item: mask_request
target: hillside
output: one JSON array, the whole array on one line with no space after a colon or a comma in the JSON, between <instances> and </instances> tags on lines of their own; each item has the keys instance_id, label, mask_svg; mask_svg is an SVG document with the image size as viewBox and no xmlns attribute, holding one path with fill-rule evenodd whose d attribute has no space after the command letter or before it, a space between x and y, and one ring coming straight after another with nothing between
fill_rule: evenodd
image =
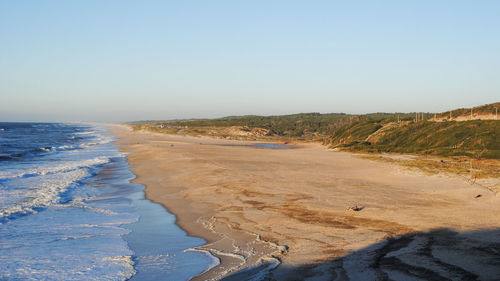
<instances>
[{"instance_id":1,"label":"hillside","mask_svg":"<svg viewBox=\"0 0 500 281\"><path fill-rule=\"evenodd\" d=\"M178 120L156 121L141 121L128 123L136 129L144 129L163 133L189 135L205 135L220 138L244 140L254 140L261 139L287 141L320 141L325 144L329 144L329 137L342 127L358 120L363 120L380 121L385 122L398 120L413 120L415 117L415 113L373 113L361 115L352 115L341 113L331 113L327 114L313 113L301 113L297 114L274 116L235 116L213 119L198 119ZM427 113L423 117L430 118L433 114Z\"/></svg>"},{"instance_id":2,"label":"hillside","mask_svg":"<svg viewBox=\"0 0 500 281\"><path fill-rule=\"evenodd\" d=\"M458 109L437 114L426 114L418 121L406 118L397 120L393 118L378 119L370 118L366 115L339 128L329 137L330 147L351 151L382 152L412 153L426 155L453 156L465 156L478 158L500 159L500 142L498 138L500 131L500 125L496 118L496 108L500 107L500 102L471 108ZM449 118L450 114L455 117ZM471 109L473 114L471 119Z\"/></svg>"},{"instance_id":3,"label":"hillside","mask_svg":"<svg viewBox=\"0 0 500 281\"><path fill-rule=\"evenodd\" d=\"M497 112L500 107L500 102L488 104L471 108L462 108L449 111L438 114L436 114L436 120L432 121L440 121L444 120L451 121L451 120L456 121L481 120L498 120Z\"/></svg>"},{"instance_id":4,"label":"hillside","mask_svg":"<svg viewBox=\"0 0 500 281\"><path fill-rule=\"evenodd\" d=\"M172 120L168 121L156 121L136 122L132 124L137 128L146 129L161 132L177 134L196 135L206 135L223 138L234 139L260 139L264 138L281 139L319 140L331 134L339 127L347 123L350 115L342 113L321 114L319 113L301 113L297 114L274 116L235 116L213 119Z\"/></svg>"},{"instance_id":5,"label":"hillside","mask_svg":"<svg viewBox=\"0 0 500 281\"><path fill-rule=\"evenodd\" d=\"M477 120L466 122L441 122L421 121L417 122L385 123L381 121L369 121L363 120L345 126L334 133L331 137L331 146L353 151L382 152L392 152L447 156L468 156L476 158L493 158L500 159L500 144L497 137L500 133L500 126L496 120Z\"/></svg>"},{"instance_id":6,"label":"hillside","mask_svg":"<svg viewBox=\"0 0 500 281\"><path fill-rule=\"evenodd\" d=\"M452 156L465 156L478 158L500 159L500 150L498 138L500 131L499 121L495 120L496 108L500 107L500 102L472 108L473 117L470 121L470 108L458 109L441 113L376 113L360 115L350 115L342 113L321 114L317 113L306 113L276 116L234 116L215 119L203 119L137 122L132 124L135 129L144 129L163 133L189 135L204 135L218 138L248 140L287 141L320 141L333 148L351 151L408 153L427 155ZM452 119L449 118L451 112Z\"/></svg>"}]
</instances>

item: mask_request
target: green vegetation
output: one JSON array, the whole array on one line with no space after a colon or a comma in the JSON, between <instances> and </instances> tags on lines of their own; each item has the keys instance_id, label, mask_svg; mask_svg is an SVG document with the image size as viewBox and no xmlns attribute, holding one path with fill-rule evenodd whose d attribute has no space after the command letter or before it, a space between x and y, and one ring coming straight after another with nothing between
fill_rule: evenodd
<instances>
[{"instance_id":1,"label":"green vegetation","mask_svg":"<svg viewBox=\"0 0 500 281\"><path fill-rule=\"evenodd\" d=\"M442 173L446 173L460 175L473 183L480 184L476 182L472 182L477 179L492 178L500 178L500 171L498 163L492 162L492 160L472 160L469 158L456 158L458 157L449 158L445 161L439 161L435 158L419 157L412 159L404 159L392 158L391 156L378 154L362 154L357 157L394 164L411 169L417 169L427 174L432 175ZM487 184L489 185L479 184L491 190L495 190L495 185Z\"/></svg>"},{"instance_id":2,"label":"green vegetation","mask_svg":"<svg viewBox=\"0 0 500 281\"><path fill-rule=\"evenodd\" d=\"M493 120L458 122L432 122L426 121L394 123L384 123L384 121L369 121L361 120L341 128L332 135L331 140L332 146L355 151L382 152L391 152L425 154L447 156L468 156L476 158L491 158L500 159L500 143L497 137L500 132L500 127L498 121ZM387 129L377 136L371 134L384 127Z\"/></svg>"},{"instance_id":3,"label":"green vegetation","mask_svg":"<svg viewBox=\"0 0 500 281\"><path fill-rule=\"evenodd\" d=\"M364 120L360 120L343 126L333 133L332 137L330 142L334 144L345 144L345 146L353 146L365 143L368 136L375 132L384 126L381 121L368 120Z\"/></svg>"},{"instance_id":4,"label":"green vegetation","mask_svg":"<svg viewBox=\"0 0 500 281\"><path fill-rule=\"evenodd\" d=\"M489 104L488 104L472 108L472 111L474 115L495 115L500 108L500 102ZM469 116L471 112L471 108L459 108L461 109L457 109L450 111L444 112L437 115L437 117L442 118L446 118L450 116L450 112L453 118L460 117L458 116L463 116L467 117Z\"/></svg>"},{"instance_id":5,"label":"green vegetation","mask_svg":"<svg viewBox=\"0 0 500 281\"><path fill-rule=\"evenodd\" d=\"M350 116L342 113L323 114L317 113L302 113L298 114L275 116L234 116L215 119L174 120L173 121L153 122L157 125L163 125L172 128L184 128L223 127L240 126L250 128L259 128L269 130L268 135L288 137L302 137L316 135L327 135L332 133L342 123L341 121L346 119Z\"/></svg>"},{"instance_id":6,"label":"green vegetation","mask_svg":"<svg viewBox=\"0 0 500 281\"><path fill-rule=\"evenodd\" d=\"M478 158L500 159L500 143L498 139L500 124L497 120L485 120L433 122L443 120L439 118L434 120L434 113L376 113L360 115L350 115L342 113L321 114L317 113L302 113L298 114L275 116L234 116L215 119L203 119L156 121L146 121L130 123L137 129L143 129L172 134L196 135L206 135L219 138L257 140L255 139L280 140L321 141L325 144L335 148L352 151L410 153L424 155L455 156L465 156ZM500 103L495 103L474 108L473 113L480 115L489 115L489 118L494 119L494 109L500 107ZM451 112L454 117L470 114L470 109L458 109ZM444 112L435 116L448 116L450 112Z\"/></svg>"},{"instance_id":7,"label":"green vegetation","mask_svg":"<svg viewBox=\"0 0 500 281\"><path fill-rule=\"evenodd\" d=\"M139 126L159 127L173 129L190 129L188 130L182 130L182 133L201 133L206 132L206 128L224 128L236 126L250 129L255 128L264 129L268 131L267 136L287 137L300 138L304 140L318 140L329 136L333 134L340 128L355 121L360 119L380 122L387 122L393 120L411 120L415 117L415 113L374 113L362 115L350 115L342 113L331 113L327 114L313 113L302 113L298 114L275 116L257 116L253 115L241 116L233 116L214 119L199 119L179 120L157 121L143 121L131 122L130 125ZM429 118L433 114L427 113L423 116ZM167 130L171 133L176 130Z\"/></svg>"}]
</instances>

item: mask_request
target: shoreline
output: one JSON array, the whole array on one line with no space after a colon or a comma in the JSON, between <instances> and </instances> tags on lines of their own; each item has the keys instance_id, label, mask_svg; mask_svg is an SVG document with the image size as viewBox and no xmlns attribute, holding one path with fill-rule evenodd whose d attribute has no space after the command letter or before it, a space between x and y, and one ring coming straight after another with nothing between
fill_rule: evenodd
<instances>
[{"instance_id":1,"label":"shoreline","mask_svg":"<svg viewBox=\"0 0 500 281\"><path fill-rule=\"evenodd\" d=\"M257 274L252 266L263 268L270 264L268 257L280 263L270 268L275 277L280 276L279 280L287 280L287 276L308 276L317 271L323 274L331 274L320 268L340 259L368 245L378 243L390 237L445 227L459 231L500 227L499 223L491 219L500 214L496 197L485 193L480 201L471 199L478 190L467 186L462 180L451 178L423 177L417 172L404 173L394 172L390 165L362 159L355 159L348 153L331 151L316 144L300 144L298 149L268 150L236 146L200 145L226 143L237 144L258 142L237 141L158 134L147 132L132 132L127 126L119 125L113 128L120 150L130 152L127 158L136 177L133 182L146 185L146 198L162 205L176 217L176 224L189 235L203 238L207 244L196 248L217 256L221 263L191 280L219 279L225 277L242 279ZM345 207L359 202L368 208L358 214L346 212ZM395 191L400 196L389 206L384 205ZM453 213L451 218L442 215L451 208ZM460 208L460 204L467 204L471 210ZM442 191L434 188L436 184L444 187ZM413 212L420 212L416 218ZM305 269L298 269L309 264Z\"/></svg>"},{"instance_id":2,"label":"shoreline","mask_svg":"<svg viewBox=\"0 0 500 281\"><path fill-rule=\"evenodd\" d=\"M185 232L187 236L202 238L205 242L204 244L196 247L186 249L185 251L195 251L204 253L217 260L217 264L211 265L203 272L189 279L194 281L203 280L220 280L224 278L229 274L240 270L244 271L253 269L251 267L258 267L262 264L255 264L247 267L247 259L243 256L215 248L211 248L214 244L227 242L221 237L226 235L223 233L217 233L206 224L200 222L198 217L194 225L189 217L183 221L179 215L182 211L173 211L169 205L161 202L150 197L147 191L147 185L145 185L144 198L154 203L159 204L169 213L175 217L175 224ZM279 245L274 245L277 251L272 251L270 257L261 257L258 259L267 258L271 260L271 263L275 263L273 269L281 264L280 259L272 258L272 254L281 254L287 250ZM139 184L143 184L137 175L130 183ZM263 241L266 244L273 242ZM246 233L250 235L256 235L252 233ZM226 248L227 244L221 247ZM203 228L196 227L201 225ZM133 170L131 164L131 170Z\"/></svg>"},{"instance_id":3,"label":"shoreline","mask_svg":"<svg viewBox=\"0 0 500 281\"><path fill-rule=\"evenodd\" d=\"M204 268L196 263L195 267L183 265L182 269L177 268L173 270L168 269L167 267L163 268L151 264L151 260L160 260L160 263L164 262L166 266L169 262L182 263L188 259L200 262L210 259L213 262L208 266L212 267L218 264L218 260L208 253L201 253L202 257L194 255L185 256L186 250L174 249L176 243L196 245L201 241L206 242L202 238L189 236L185 231L176 224L171 222L171 219L176 217L160 204L152 201L146 198L144 188L140 185L142 187L134 187L134 190L125 197L130 199L133 205L136 209L136 214L141 218L135 222L123 225L124 228L131 231L122 237L134 253L132 261L134 265L135 274L127 280L157 280L158 276L165 274L175 274L175 278L184 278L188 275L190 279L205 272ZM135 176L130 172L132 177L127 180L129 185L134 186L139 184L131 183ZM129 170L129 165L126 161L126 169ZM149 231L154 231L154 235L150 235ZM150 223L154 219L154 225Z\"/></svg>"},{"instance_id":4,"label":"shoreline","mask_svg":"<svg viewBox=\"0 0 500 281\"><path fill-rule=\"evenodd\" d=\"M188 217L184 220L178 214L183 212L177 210L176 206L164 203L151 197L148 191L148 185L143 183L140 175L135 172L132 163L130 163L129 157L131 152L121 149L122 145L119 144L120 137L116 135L116 130L124 129L128 131L131 129L128 126L119 124L108 124L111 134L119 138L115 141L121 152L127 152L126 158L131 170L135 176L130 182L136 184L141 184L145 185L144 196L145 199L163 206L167 212L174 215L175 219L175 224L183 230L188 236L201 238L206 242L203 245L187 249L184 251L196 251L203 252L218 260L218 264L210 266L207 270L189 280L219 280L231 273L239 270L243 271L250 270L254 267L258 267L272 263L276 264L271 269L275 268L281 264L279 258L274 258L273 255L280 255L287 251L285 246L273 245L276 249L265 256L263 255L257 259L257 263L247 267L247 258L234 254L229 251L219 250L210 247L215 244L220 243L225 243L224 238L220 238L225 233L217 233L206 224L200 222L201 217L196 220L195 224L192 224L192 219ZM203 137L203 139L209 143L201 143L199 145L237 147L252 147L252 149L265 149L253 147L263 142L259 141L229 140L214 139L209 137ZM245 233L249 236L256 235L258 240L260 240L260 236L254 233ZM186 137L175 135L174 138L184 139ZM156 133L147 133L161 136L164 134ZM272 242L267 241L263 241L264 244L272 244ZM191 137L187 137L198 141L199 138ZM226 248L227 244L221 247Z\"/></svg>"}]
</instances>

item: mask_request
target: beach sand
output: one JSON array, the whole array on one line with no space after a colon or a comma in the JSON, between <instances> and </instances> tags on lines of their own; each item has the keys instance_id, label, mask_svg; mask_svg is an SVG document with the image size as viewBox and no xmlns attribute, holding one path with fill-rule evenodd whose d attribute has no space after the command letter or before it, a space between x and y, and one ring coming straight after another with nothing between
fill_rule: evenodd
<instances>
[{"instance_id":1,"label":"beach sand","mask_svg":"<svg viewBox=\"0 0 500 281\"><path fill-rule=\"evenodd\" d=\"M206 250L221 259L222 263L194 280L242 280L265 277L271 280L371 280L381 279L408 280L446 278L456 280L476 278L483 280L495 280L500 273L500 198L478 186L472 185L460 178L439 175L429 176L419 172L403 169L393 165L359 158L354 154L330 151L319 144L296 144L293 149L262 149L245 146L221 146L215 144L247 144L251 142L219 140L203 137L190 137L158 134L140 131L133 132L127 126L118 125L111 127L121 151L130 152L127 158L136 177L134 182L146 185L146 198L160 203L177 216L177 224L191 235L204 238L208 243L199 249ZM353 205L364 206L360 212L346 210Z\"/></svg>"}]
</instances>

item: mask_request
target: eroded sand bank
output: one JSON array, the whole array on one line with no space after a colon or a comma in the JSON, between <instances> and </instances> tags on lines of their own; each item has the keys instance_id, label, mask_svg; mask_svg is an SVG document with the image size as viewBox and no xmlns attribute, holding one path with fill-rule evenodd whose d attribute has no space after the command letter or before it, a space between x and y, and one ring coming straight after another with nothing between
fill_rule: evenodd
<instances>
[{"instance_id":1,"label":"eroded sand bank","mask_svg":"<svg viewBox=\"0 0 500 281\"><path fill-rule=\"evenodd\" d=\"M242 142L135 132L124 126L114 126L112 132L119 137L118 143L122 151L131 152L128 159L137 178L135 182L145 184L148 198L163 205L171 212L177 215L179 225L192 235L202 237L209 242L201 248L219 257L223 263L195 279L201 280L225 278L239 280L261 274L280 280L370 280L391 278L397 280L449 278L455 280L475 278L494 280L500 273L500 198L460 179L441 176L427 176L421 173L402 170L388 164L362 159L348 153L331 152L319 144L300 144L296 149L274 150L240 146L219 146L214 144ZM356 204L364 206L363 211L355 212L345 209ZM274 269L270 273L262 268Z\"/></svg>"}]
</instances>

